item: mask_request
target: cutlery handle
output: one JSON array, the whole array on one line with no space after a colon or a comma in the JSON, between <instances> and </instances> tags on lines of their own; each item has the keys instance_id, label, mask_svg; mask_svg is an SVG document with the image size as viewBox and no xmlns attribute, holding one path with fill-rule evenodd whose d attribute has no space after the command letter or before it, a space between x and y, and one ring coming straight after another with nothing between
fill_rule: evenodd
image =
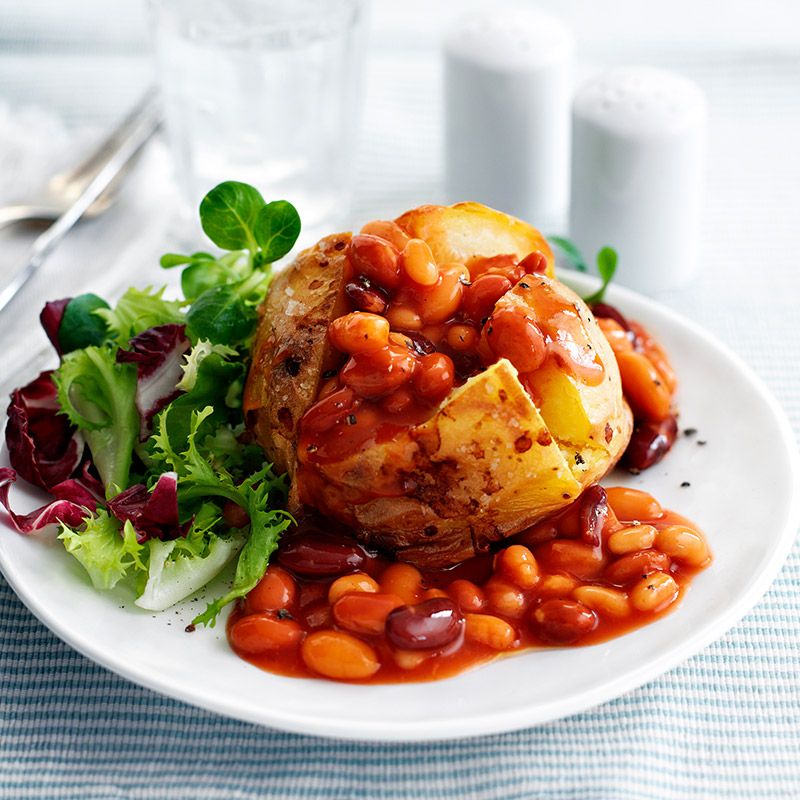
<instances>
[{"instance_id":1,"label":"cutlery handle","mask_svg":"<svg viewBox=\"0 0 800 800\"><path fill-rule=\"evenodd\" d=\"M143 100L104 145L108 150L108 156L103 164L77 197L72 206L35 240L26 258L9 283L0 290L0 313L7 306L37 271L51 252L116 176L151 137L160 125L160 112L154 100L152 91L148 91Z\"/></svg>"}]
</instances>

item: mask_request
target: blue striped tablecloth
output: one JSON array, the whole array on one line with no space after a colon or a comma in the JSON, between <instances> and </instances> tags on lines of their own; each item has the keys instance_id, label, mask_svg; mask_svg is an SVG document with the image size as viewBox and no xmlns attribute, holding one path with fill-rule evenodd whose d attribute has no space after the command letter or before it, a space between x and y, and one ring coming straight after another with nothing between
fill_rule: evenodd
<instances>
[{"instance_id":1,"label":"blue striped tablecloth","mask_svg":"<svg viewBox=\"0 0 800 800\"><path fill-rule=\"evenodd\" d=\"M738 626L695 658L645 687L585 714L516 733L439 744L366 744L328 741L270 731L192 708L130 684L78 655L40 625L0 579L0 798L220 798L413 798L591 800L715 798L800 798L800 550L796 547L769 593ZM745 358L773 389L800 435L800 52L788 32L784 49L767 47L762 31L748 50L744 34L736 52L715 48L635 50L635 39L626 28L624 53L592 43L596 61L643 60L680 69L705 87L713 109L703 272L691 289L660 298L706 326ZM118 111L136 94L147 74L132 2L121 3L116 33L90 57L76 58L77 44L98 35L91 19L65 29L66 6L48 0L26 4L2 2L4 26L0 28L0 100L39 101L58 108L72 123L101 122L108 109ZM438 62L430 50L387 49L371 60L366 130L358 168L357 217L362 219L439 199L441 113L437 104ZM58 268L96 253L96 236L86 229L55 258L51 280L58 280ZM765 18L775 31L789 25L788 4L772 0ZM13 331L34 325L34 303L23 304ZM99 19L109 7L93 0L84 5ZM10 328L0 326L3 347L11 346ZM677 3L686 15L694 4ZM719 23L730 32L729 17ZM617 0L615 8L634 6Z\"/></svg>"}]
</instances>

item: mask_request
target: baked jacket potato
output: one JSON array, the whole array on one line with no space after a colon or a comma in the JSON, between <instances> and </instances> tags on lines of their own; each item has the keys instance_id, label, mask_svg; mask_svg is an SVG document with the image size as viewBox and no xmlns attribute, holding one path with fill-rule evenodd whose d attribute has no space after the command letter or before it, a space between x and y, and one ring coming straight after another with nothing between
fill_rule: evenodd
<instances>
[{"instance_id":1,"label":"baked jacket potato","mask_svg":"<svg viewBox=\"0 0 800 800\"><path fill-rule=\"evenodd\" d=\"M294 512L307 505L348 525L359 539L421 566L442 567L459 562L569 504L613 467L630 440L632 415L623 397L616 360L594 317L580 298L553 277L553 256L540 233L523 222L473 202L448 207L422 206L391 222L370 223L360 235L336 234L300 254L290 268L276 277L264 306L245 392L245 413L252 432L278 468L291 478L290 504ZM389 383L363 383L370 363L389 372L396 367ZM333 329L349 331L352 348L333 335Z\"/></svg>"}]
</instances>

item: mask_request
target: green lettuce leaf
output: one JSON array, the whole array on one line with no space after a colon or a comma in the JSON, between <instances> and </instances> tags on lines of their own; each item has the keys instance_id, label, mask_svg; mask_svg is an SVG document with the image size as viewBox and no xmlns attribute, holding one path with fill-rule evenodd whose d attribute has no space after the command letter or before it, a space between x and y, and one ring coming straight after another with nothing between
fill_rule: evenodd
<instances>
[{"instance_id":1,"label":"green lettuce leaf","mask_svg":"<svg viewBox=\"0 0 800 800\"><path fill-rule=\"evenodd\" d=\"M263 464L261 468L237 485L229 471L223 467L215 464L199 451L197 440L202 425L213 413L213 409L209 406L192 412L186 450L178 454L166 432L170 410L166 410L159 418L154 440L157 453L178 475L178 497L181 508L191 508L213 496L235 503L247 511L250 521L246 534L247 539L239 557L231 591L213 602L193 623L213 626L220 612L227 604L249 592L262 577L281 535L294 521L290 515L279 507L285 502L287 491L285 476L275 476L271 464Z\"/></svg>"},{"instance_id":2,"label":"green lettuce leaf","mask_svg":"<svg viewBox=\"0 0 800 800\"><path fill-rule=\"evenodd\" d=\"M134 364L116 364L116 347L86 347L67 354L54 375L61 410L71 422L83 431L94 461L109 497L127 487L134 448L138 440L140 424L135 402L137 372Z\"/></svg>"},{"instance_id":3,"label":"green lettuce leaf","mask_svg":"<svg viewBox=\"0 0 800 800\"><path fill-rule=\"evenodd\" d=\"M59 536L65 547L84 567L88 573L95 588L103 590L111 589L130 572L145 569L141 556L143 548L137 541L133 526L129 521L121 528L119 521L102 509L94 516L88 517L82 529L72 529L62 524Z\"/></svg>"},{"instance_id":4,"label":"green lettuce leaf","mask_svg":"<svg viewBox=\"0 0 800 800\"><path fill-rule=\"evenodd\" d=\"M201 426L199 439L212 435L218 426L230 421L235 417L240 418L241 394L246 374L245 365L240 361L230 361L218 352L212 352L201 359L197 365L192 388L174 400L160 415L156 429L169 438L169 449L179 453L185 448L189 437L193 416L198 409L210 409L197 424ZM157 446L165 444L159 435Z\"/></svg>"},{"instance_id":5,"label":"green lettuce leaf","mask_svg":"<svg viewBox=\"0 0 800 800\"><path fill-rule=\"evenodd\" d=\"M183 376L177 386L179 390L188 392L194 389L197 381L199 366L205 358L214 352L223 358L237 357L238 353L234 348L219 344L213 344L208 340L200 339L185 357L185 362L182 366Z\"/></svg>"},{"instance_id":6,"label":"green lettuce leaf","mask_svg":"<svg viewBox=\"0 0 800 800\"><path fill-rule=\"evenodd\" d=\"M250 532L238 561L231 590L208 605L204 612L194 618L193 623L214 627L218 616L226 605L244 596L255 587L266 571L272 553L276 550L281 534L294 523L293 517L285 511L270 508L270 503L274 502L272 496L282 484L282 478L275 478L268 465L239 486L247 500L246 508L250 518Z\"/></svg>"},{"instance_id":7,"label":"green lettuce leaf","mask_svg":"<svg viewBox=\"0 0 800 800\"><path fill-rule=\"evenodd\" d=\"M127 290L113 309L98 308L93 312L104 320L111 334L121 346L125 346L132 337L152 327L172 323L181 324L185 323L185 316L181 310L182 301L169 301L163 299L164 288L155 290L151 287L141 290L132 287Z\"/></svg>"},{"instance_id":8,"label":"green lettuce leaf","mask_svg":"<svg viewBox=\"0 0 800 800\"><path fill-rule=\"evenodd\" d=\"M213 529L221 520L219 508L214 503L206 503L201 508L195 518L191 529L185 538L168 541L150 540L147 544L149 549L148 572L139 596L134 603L147 610L162 611L197 591L213 579L241 549L245 541L244 532L234 531L224 537L213 534Z\"/></svg>"}]
</instances>

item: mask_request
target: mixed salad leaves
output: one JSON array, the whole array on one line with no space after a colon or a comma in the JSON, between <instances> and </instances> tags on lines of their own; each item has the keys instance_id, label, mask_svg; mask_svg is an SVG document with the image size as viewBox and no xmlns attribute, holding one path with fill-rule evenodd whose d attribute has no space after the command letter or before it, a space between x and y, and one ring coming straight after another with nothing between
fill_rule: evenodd
<instances>
[{"instance_id":1,"label":"mixed salad leaves","mask_svg":"<svg viewBox=\"0 0 800 800\"><path fill-rule=\"evenodd\" d=\"M182 298L168 300L163 289L128 289L113 307L92 293L47 303L40 319L61 363L12 393L6 435L12 469L0 467L0 499L18 530L28 534L58 522L58 538L86 570L95 588L108 590L125 581L135 592L138 607L162 611L206 585L238 554L231 590L215 600L192 622L213 625L223 606L247 593L262 577L280 536L294 521L284 509L287 487L284 477L276 475L246 431L241 402L250 344L271 276L271 264L290 252L301 230L296 208L284 200L267 203L255 188L239 182L225 182L210 191L200 205L201 226L210 240L225 253L166 254L160 261L163 268L181 267ZM28 515L14 513L9 502L10 488L18 476L50 493L52 501Z\"/></svg>"}]
</instances>

